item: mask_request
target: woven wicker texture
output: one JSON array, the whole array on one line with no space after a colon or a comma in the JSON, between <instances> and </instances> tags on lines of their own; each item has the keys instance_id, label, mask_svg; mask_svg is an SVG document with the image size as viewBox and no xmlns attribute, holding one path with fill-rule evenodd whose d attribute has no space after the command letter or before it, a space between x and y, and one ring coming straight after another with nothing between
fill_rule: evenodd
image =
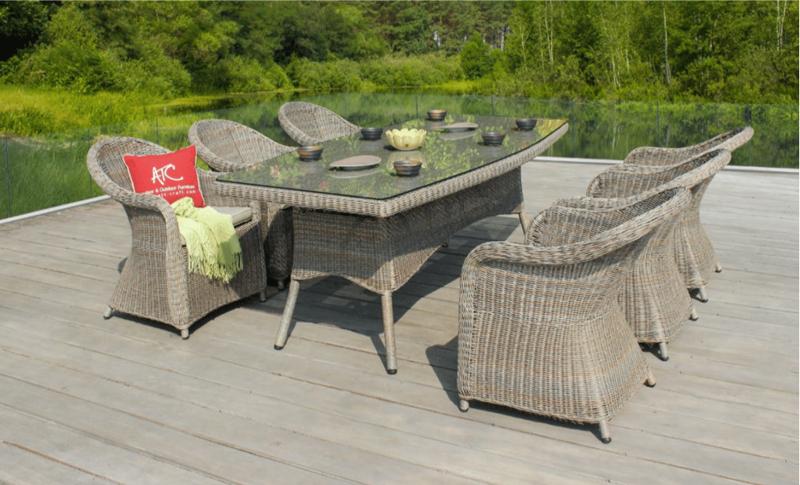
<instances>
[{"instance_id":1,"label":"woven wicker texture","mask_svg":"<svg viewBox=\"0 0 800 485\"><path fill-rule=\"evenodd\" d=\"M686 161L708 151L718 149L725 149L732 152L749 141L753 135L753 129L748 126L723 133L710 139L692 146L676 148L648 147L640 147L633 150L627 155L624 161L626 163L641 165L672 165Z\"/></svg>"},{"instance_id":2,"label":"woven wicker texture","mask_svg":"<svg viewBox=\"0 0 800 485\"><path fill-rule=\"evenodd\" d=\"M528 243L494 242L479 245L466 258L462 272L459 318L458 391L462 400L480 400L567 421L606 424L638 386L647 380L654 384L645 359L617 301L627 265L643 250L652 231L679 213L686 199L685 189L670 189L630 205L604 211L593 211L555 206L544 211L535 218L526 237Z\"/></svg>"},{"instance_id":3,"label":"woven wicker texture","mask_svg":"<svg viewBox=\"0 0 800 485\"><path fill-rule=\"evenodd\" d=\"M517 212L522 204L521 174L519 168L491 180L388 218L380 218L309 210L295 209L295 263L291 279L304 280L327 275L338 275L377 293L395 290L407 282L450 236L467 226L486 217Z\"/></svg>"},{"instance_id":4,"label":"woven wicker texture","mask_svg":"<svg viewBox=\"0 0 800 485\"><path fill-rule=\"evenodd\" d=\"M294 207L295 248L292 278L281 324L276 336L275 347L280 350L286 343L301 280L327 275L341 276L382 295L387 372L393 373L397 370L393 332L392 292L410 279L426 261L451 235L479 219L500 213L518 213L522 210L521 165L532 160L567 132L566 124L535 145L502 160L390 199L371 199L223 182L217 182L223 193L270 202L285 203Z\"/></svg>"},{"instance_id":5,"label":"woven wicker texture","mask_svg":"<svg viewBox=\"0 0 800 485\"><path fill-rule=\"evenodd\" d=\"M713 177L729 163L732 154L726 150L714 150L700 155L685 162L669 166L642 166L625 164L612 167L600 174L591 181L587 189L587 196L604 198L627 197L641 194L665 184L690 188L692 193L692 202L679 219L674 230L674 250L676 262L687 288L704 288L709 282L717 263L712 244L700 220L700 207L703 196Z\"/></svg>"},{"instance_id":6,"label":"woven wicker texture","mask_svg":"<svg viewBox=\"0 0 800 485\"><path fill-rule=\"evenodd\" d=\"M123 158L125 154L156 154L169 152L165 148L140 139L115 137L101 140L93 145L87 155L87 165L91 176L104 192L124 206L131 228L132 247L108 306L113 310L165 323L185 331L196 321L213 310L264 290L266 283L263 248L260 227L261 209L258 201L249 204L253 212L251 221L235 228L242 247L243 270L228 284L210 280L200 275L187 272L187 256L172 207L160 197L133 192ZM215 174L198 170L201 187L207 204L221 206L234 206L242 202L218 194L213 183Z\"/></svg>"},{"instance_id":7,"label":"woven wicker texture","mask_svg":"<svg viewBox=\"0 0 800 485\"><path fill-rule=\"evenodd\" d=\"M325 193L286 189L278 187L259 186L217 181L219 192L238 199L258 200L264 203L280 203L288 206L384 218L406 211L480 184L505 174L532 160L560 139L568 131L569 125L565 124L558 129L532 146L506 158L483 166L479 168L388 199L372 199Z\"/></svg>"},{"instance_id":8,"label":"woven wicker texture","mask_svg":"<svg viewBox=\"0 0 800 485\"><path fill-rule=\"evenodd\" d=\"M633 329L638 341L646 343L667 343L678 333L690 316L692 308L691 298L686 290L683 278L675 261L674 252L674 231L680 214L655 229L641 252L633 260L624 280L623 290L620 294L620 302L627 321ZM559 200L553 205L602 212L621 209L640 202L675 185L668 183L660 186L639 196L611 199L583 197ZM682 204L676 209L682 214L691 202L691 195L687 190L681 197Z\"/></svg>"},{"instance_id":9,"label":"woven wicker texture","mask_svg":"<svg viewBox=\"0 0 800 485\"><path fill-rule=\"evenodd\" d=\"M278 112L278 120L284 131L294 140L302 145L310 145L345 136L358 132L360 127L348 121L331 110L315 104L306 102L289 102L282 105Z\"/></svg>"},{"instance_id":10,"label":"woven wicker texture","mask_svg":"<svg viewBox=\"0 0 800 485\"><path fill-rule=\"evenodd\" d=\"M189 141L196 146L199 156L215 171L228 172L247 168L284 153L292 152L295 148L278 143L259 132L251 128L236 122L227 120L209 119L196 122L189 128ZM281 204L262 202L261 234L265 236L265 253L267 260L267 266L270 277L276 280L283 280L289 277L291 273L293 242L293 235L291 209Z\"/></svg>"}]
</instances>

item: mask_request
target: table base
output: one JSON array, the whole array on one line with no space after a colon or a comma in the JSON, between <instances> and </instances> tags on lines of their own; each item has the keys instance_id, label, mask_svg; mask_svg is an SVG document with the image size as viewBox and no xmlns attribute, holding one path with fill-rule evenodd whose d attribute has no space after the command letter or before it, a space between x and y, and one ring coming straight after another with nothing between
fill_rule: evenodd
<instances>
[{"instance_id":1,"label":"table base","mask_svg":"<svg viewBox=\"0 0 800 485\"><path fill-rule=\"evenodd\" d=\"M386 354L386 370L393 375L397 369L395 350L392 293L408 281L451 235L479 220L499 214L520 213L523 224L521 173L519 168L496 178L388 218L380 218L295 208L293 213L294 229L294 259L290 286L280 328L276 337L275 349L285 347L301 281L331 275L341 276L364 288L381 294Z\"/></svg>"}]
</instances>

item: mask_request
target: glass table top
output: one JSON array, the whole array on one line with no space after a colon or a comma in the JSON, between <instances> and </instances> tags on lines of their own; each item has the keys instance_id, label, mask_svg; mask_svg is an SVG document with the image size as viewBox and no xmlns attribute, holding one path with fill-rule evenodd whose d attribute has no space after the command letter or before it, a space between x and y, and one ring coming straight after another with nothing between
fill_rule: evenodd
<instances>
[{"instance_id":1,"label":"glass table top","mask_svg":"<svg viewBox=\"0 0 800 485\"><path fill-rule=\"evenodd\" d=\"M444 122L434 122L420 119L410 120L398 126L383 127L384 131L395 128L424 128L427 132L424 143L417 151L399 151L391 147L385 134L377 141L364 141L359 133L318 144L324 149L319 161L301 161L295 151L267 160L248 169L232 172L219 177L217 181L371 199L388 199L488 165L535 145L566 123L564 119L538 119L535 128L530 131L517 130L514 118L487 116L449 115ZM333 162L356 155L372 155L380 158L380 164L372 169L346 171L328 168ZM395 174L393 163L399 160L418 160L423 163L419 175L408 177ZM507 134L502 144L494 146L484 145L481 134L486 131L497 131ZM472 131L454 132L445 131L442 127L457 122L474 122L480 127Z\"/></svg>"}]
</instances>

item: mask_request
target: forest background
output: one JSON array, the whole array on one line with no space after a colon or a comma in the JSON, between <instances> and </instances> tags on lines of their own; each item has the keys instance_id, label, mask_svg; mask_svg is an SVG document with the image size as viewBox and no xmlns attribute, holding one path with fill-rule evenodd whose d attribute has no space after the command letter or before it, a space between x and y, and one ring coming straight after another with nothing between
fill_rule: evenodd
<instances>
[{"instance_id":1,"label":"forest background","mask_svg":"<svg viewBox=\"0 0 800 485\"><path fill-rule=\"evenodd\" d=\"M664 103L748 103L796 105L798 98L798 1L779 0L758 2L611 2L195 2L0 2L0 133L29 136L70 129L127 122L168 106L204 105L216 97L242 93L278 96L294 93L366 92L414 88L449 93L517 95L538 99L656 101Z\"/></svg>"}]
</instances>

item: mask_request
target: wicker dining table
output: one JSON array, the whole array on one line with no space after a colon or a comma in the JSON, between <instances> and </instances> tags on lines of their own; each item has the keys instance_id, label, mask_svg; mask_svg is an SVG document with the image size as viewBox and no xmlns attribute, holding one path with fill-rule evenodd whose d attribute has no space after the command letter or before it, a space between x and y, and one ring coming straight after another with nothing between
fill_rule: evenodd
<instances>
[{"instance_id":1,"label":"wicker dining table","mask_svg":"<svg viewBox=\"0 0 800 485\"><path fill-rule=\"evenodd\" d=\"M274 348L281 350L286 343L301 281L332 275L343 277L358 285L381 295L387 372L393 375L397 371L392 293L406 283L454 233L481 219L500 214L518 214L526 228L521 179L521 166L535 158L566 133L568 125L564 119L538 119L535 128L529 131L517 130L514 118L463 115L449 117L444 123L413 119L392 128L422 128L427 130L426 142L416 151L398 151L389 146L386 137L373 141L363 140L359 133L321 143L323 151L320 161L304 162L293 152L281 154L249 169L222 174L215 183L222 194L292 206L294 238L293 264L288 295ZM377 167L357 171L330 170L329 164L356 155L371 155L381 159ZM395 174L392 162L404 159L419 160L424 164L419 175L406 178ZM482 143L481 131L501 131L507 134L501 145L492 146ZM479 126L471 131L448 131L447 126L456 122L471 122Z\"/></svg>"}]
</instances>

